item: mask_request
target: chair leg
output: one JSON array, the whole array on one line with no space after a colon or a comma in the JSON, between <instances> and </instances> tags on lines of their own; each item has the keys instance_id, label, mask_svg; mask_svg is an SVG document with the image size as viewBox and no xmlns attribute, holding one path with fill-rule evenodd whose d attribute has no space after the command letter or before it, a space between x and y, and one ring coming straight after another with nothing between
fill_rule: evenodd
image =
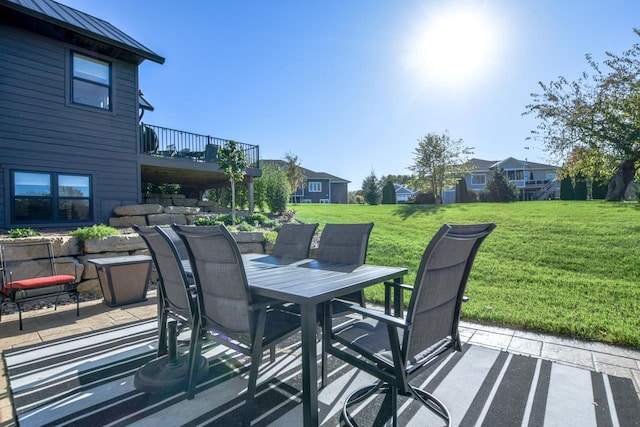
<instances>
[{"instance_id":1,"label":"chair leg","mask_svg":"<svg viewBox=\"0 0 640 427\"><path fill-rule=\"evenodd\" d=\"M201 361L202 339L200 336L200 323L195 319L193 326L191 336L190 347L188 357L188 366L187 395L187 399L192 399L195 394L195 390L201 373L199 367ZM208 367L208 361L207 363L207 369Z\"/></svg>"},{"instance_id":2,"label":"chair leg","mask_svg":"<svg viewBox=\"0 0 640 427\"><path fill-rule=\"evenodd\" d=\"M23 330L22 312L22 307L21 303L16 303L17 307L18 307L19 319L19 330Z\"/></svg>"},{"instance_id":3,"label":"chair leg","mask_svg":"<svg viewBox=\"0 0 640 427\"><path fill-rule=\"evenodd\" d=\"M413 386L409 385L413 396L425 406L437 415L447 422L447 426L451 426L451 417L449 412L445 405L433 395L423 390Z\"/></svg>"},{"instance_id":4,"label":"chair leg","mask_svg":"<svg viewBox=\"0 0 640 427\"><path fill-rule=\"evenodd\" d=\"M263 346L262 345L264 334L266 319L266 309L260 312L255 333L251 358L251 364L247 390L247 394L243 419L243 427L250 427L251 421L253 415L257 385L257 380L259 367L262 357Z\"/></svg>"},{"instance_id":5,"label":"chair leg","mask_svg":"<svg viewBox=\"0 0 640 427\"><path fill-rule=\"evenodd\" d=\"M367 399L371 396L377 393L382 394L390 394L391 399L392 423L394 427L398 427L398 388L381 381L380 382L358 389L351 393L346 399L343 406L342 415L342 419L347 426L352 427L356 426L354 419L348 412L348 408ZM431 394L425 391L409 385L411 393L411 397L422 404L441 418L446 422L448 427L452 426L450 414L445 405Z\"/></svg>"}]
</instances>

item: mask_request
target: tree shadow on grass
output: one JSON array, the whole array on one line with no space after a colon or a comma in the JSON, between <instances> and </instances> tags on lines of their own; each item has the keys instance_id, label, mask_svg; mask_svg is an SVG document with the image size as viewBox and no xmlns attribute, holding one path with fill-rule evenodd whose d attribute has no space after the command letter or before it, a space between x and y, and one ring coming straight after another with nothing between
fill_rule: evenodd
<instances>
[{"instance_id":1,"label":"tree shadow on grass","mask_svg":"<svg viewBox=\"0 0 640 427\"><path fill-rule=\"evenodd\" d=\"M393 213L396 216L398 216L404 220L406 220L414 216L426 216L435 214L447 209L447 205L423 204L408 204L404 205L397 205L397 206Z\"/></svg>"}]
</instances>

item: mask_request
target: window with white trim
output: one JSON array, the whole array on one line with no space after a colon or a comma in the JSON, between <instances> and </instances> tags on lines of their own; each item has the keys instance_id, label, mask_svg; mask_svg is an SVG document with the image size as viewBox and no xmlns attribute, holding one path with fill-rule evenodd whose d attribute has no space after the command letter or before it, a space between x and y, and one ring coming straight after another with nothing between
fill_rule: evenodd
<instances>
[{"instance_id":1,"label":"window with white trim","mask_svg":"<svg viewBox=\"0 0 640 427\"><path fill-rule=\"evenodd\" d=\"M524 171L521 169L514 169L510 170L506 170L506 173L508 180L512 181L519 180L523 180L524 178Z\"/></svg>"},{"instance_id":2,"label":"window with white trim","mask_svg":"<svg viewBox=\"0 0 640 427\"><path fill-rule=\"evenodd\" d=\"M73 103L85 105L107 110L111 110L111 64L105 61L72 52L72 69L71 100Z\"/></svg>"},{"instance_id":3,"label":"window with white trim","mask_svg":"<svg viewBox=\"0 0 640 427\"><path fill-rule=\"evenodd\" d=\"M322 190L322 183L318 181L309 181L308 184L308 191L311 192L321 192Z\"/></svg>"},{"instance_id":4,"label":"window with white trim","mask_svg":"<svg viewBox=\"0 0 640 427\"><path fill-rule=\"evenodd\" d=\"M482 173L475 173L471 175L471 184L474 185L485 185L486 183L486 174Z\"/></svg>"}]
</instances>

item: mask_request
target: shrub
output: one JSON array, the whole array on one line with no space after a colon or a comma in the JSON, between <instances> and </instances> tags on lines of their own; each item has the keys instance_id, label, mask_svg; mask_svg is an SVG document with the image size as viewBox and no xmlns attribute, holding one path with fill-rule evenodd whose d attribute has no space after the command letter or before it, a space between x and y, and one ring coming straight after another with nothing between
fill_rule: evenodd
<instances>
[{"instance_id":1,"label":"shrub","mask_svg":"<svg viewBox=\"0 0 640 427\"><path fill-rule=\"evenodd\" d=\"M210 216L203 216L198 218L197 218L195 222L194 223L195 226L210 226L222 224L218 221L217 221L216 217Z\"/></svg>"},{"instance_id":2,"label":"shrub","mask_svg":"<svg viewBox=\"0 0 640 427\"><path fill-rule=\"evenodd\" d=\"M594 178L592 185L592 199L597 200L595 199L605 200L608 190L608 182L601 178Z\"/></svg>"},{"instance_id":3,"label":"shrub","mask_svg":"<svg viewBox=\"0 0 640 427\"><path fill-rule=\"evenodd\" d=\"M473 203L478 201L478 196L476 192L472 190L467 190L467 202L469 203Z\"/></svg>"},{"instance_id":4,"label":"shrub","mask_svg":"<svg viewBox=\"0 0 640 427\"><path fill-rule=\"evenodd\" d=\"M28 237L39 236L42 234L38 231L30 228L17 228L15 229L11 229L9 232L9 238L19 238Z\"/></svg>"},{"instance_id":5,"label":"shrub","mask_svg":"<svg viewBox=\"0 0 640 427\"><path fill-rule=\"evenodd\" d=\"M264 232L263 232L265 243L275 243L276 238L278 233L275 231L266 231Z\"/></svg>"},{"instance_id":6,"label":"shrub","mask_svg":"<svg viewBox=\"0 0 640 427\"><path fill-rule=\"evenodd\" d=\"M253 213L255 214L248 215L244 217L244 221L250 224L257 225L263 225L271 220L266 215L259 213Z\"/></svg>"},{"instance_id":7,"label":"shrub","mask_svg":"<svg viewBox=\"0 0 640 427\"><path fill-rule=\"evenodd\" d=\"M220 225L231 226L233 221L232 220L232 214L220 214L215 216L203 216L198 218L194 223L194 225L199 226L213 226ZM236 225L244 221L242 217L236 217Z\"/></svg>"},{"instance_id":8,"label":"shrub","mask_svg":"<svg viewBox=\"0 0 640 427\"><path fill-rule=\"evenodd\" d=\"M563 178L562 179L560 183L560 199L563 200L573 200L574 198L574 192L571 177L568 176Z\"/></svg>"},{"instance_id":9,"label":"shrub","mask_svg":"<svg viewBox=\"0 0 640 427\"><path fill-rule=\"evenodd\" d=\"M574 196L574 200L587 200L587 186L586 179L580 173L575 177Z\"/></svg>"},{"instance_id":10,"label":"shrub","mask_svg":"<svg viewBox=\"0 0 640 427\"><path fill-rule=\"evenodd\" d=\"M120 234L119 230L113 227L102 224L96 224L91 227L82 227L70 232L69 231L69 235L77 237L81 242L83 242L89 239L99 239L114 235L118 235Z\"/></svg>"},{"instance_id":11,"label":"shrub","mask_svg":"<svg viewBox=\"0 0 640 427\"><path fill-rule=\"evenodd\" d=\"M216 225L223 224L227 226L231 225L233 224L232 215L230 214L220 214L215 217L212 225ZM236 217L236 222L238 223L242 222L242 218L238 217L237 219Z\"/></svg>"},{"instance_id":12,"label":"shrub","mask_svg":"<svg viewBox=\"0 0 640 427\"><path fill-rule=\"evenodd\" d=\"M249 223L247 222L240 222L240 223L236 225L237 232L238 231L247 232L254 231L255 229L255 227Z\"/></svg>"},{"instance_id":13,"label":"shrub","mask_svg":"<svg viewBox=\"0 0 640 427\"><path fill-rule=\"evenodd\" d=\"M415 204L435 204L436 200L435 196L433 192L420 192L416 194L415 199Z\"/></svg>"}]
</instances>

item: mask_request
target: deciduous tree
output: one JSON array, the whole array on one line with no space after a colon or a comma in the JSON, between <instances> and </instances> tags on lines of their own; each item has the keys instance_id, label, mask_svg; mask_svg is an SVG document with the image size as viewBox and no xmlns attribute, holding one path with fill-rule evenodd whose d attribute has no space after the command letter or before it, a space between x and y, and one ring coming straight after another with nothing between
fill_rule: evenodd
<instances>
[{"instance_id":1,"label":"deciduous tree","mask_svg":"<svg viewBox=\"0 0 640 427\"><path fill-rule=\"evenodd\" d=\"M296 192L299 187L304 184L304 177L302 167L297 155L296 155L291 152L287 152L285 155L285 160L286 164L285 171L287 179L289 183L290 191L292 193Z\"/></svg>"},{"instance_id":2,"label":"deciduous tree","mask_svg":"<svg viewBox=\"0 0 640 427\"><path fill-rule=\"evenodd\" d=\"M473 153L473 149L464 145L462 139L453 140L447 132L440 134L430 133L418 141L418 145L414 151L414 162L408 169L414 173L413 183L417 186L417 190L433 192L439 202L443 190L454 187L459 179L470 170L469 157Z\"/></svg>"},{"instance_id":3,"label":"deciduous tree","mask_svg":"<svg viewBox=\"0 0 640 427\"><path fill-rule=\"evenodd\" d=\"M235 186L236 182L242 181L246 173L247 163L243 149L238 146L237 142L229 140L226 145L219 150L218 163L219 168L224 171L229 178L231 186L232 212L232 224L235 225L236 221L236 215Z\"/></svg>"},{"instance_id":4,"label":"deciduous tree","mask_svg":"<svg viewBox=\"0 0 640 427\"><path fill-rule=\"evenodd\" d=\"M539 82L542 92L532 94L533 101L524 114L533 114L541 121L533 132L534 137L542 141L548 151L565 158L577 148L584 150L584 156L575 165L586 175L593 176L597 175L610 177L606 199L614 201L623 200L625 190L633 179L640 164L640 44L636 43L628 50L619 55L607 51L604 65L608 68L606 73L601 70L601 65L595 62L590 55L585 55L592 73L584 72L580 78L572 82L563 77L547 84ZM640 37L640 30L634 29L635 33ZM597 170L587 170L587 165Z\"/></svg>"}]
</instances>

